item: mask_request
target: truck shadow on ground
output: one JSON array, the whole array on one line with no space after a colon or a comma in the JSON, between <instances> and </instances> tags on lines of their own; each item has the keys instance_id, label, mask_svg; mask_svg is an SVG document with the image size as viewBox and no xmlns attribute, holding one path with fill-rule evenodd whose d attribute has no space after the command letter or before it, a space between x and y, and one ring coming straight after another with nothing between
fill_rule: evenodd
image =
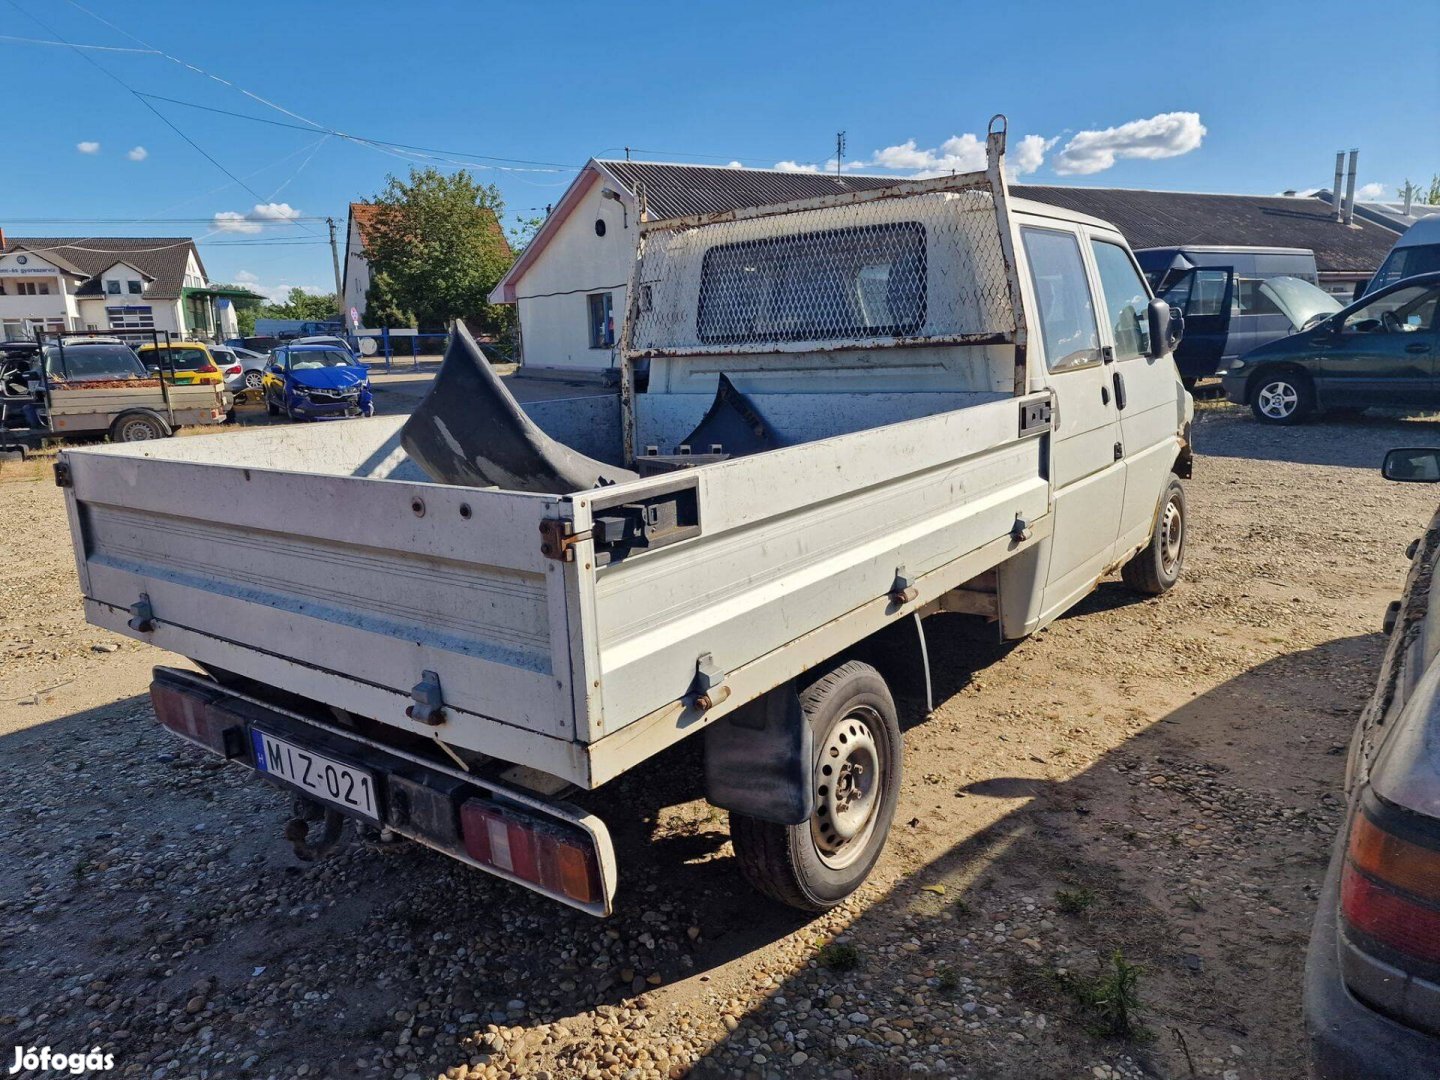
<instances>
[{"instance_id":1,"label":"truck shadow on ground","mask_svg":"<svg viewBox=\"0 0 1440 1080\"><path fill-rule=\"evenodd\" d=\"M9 798L0 813L0 858L19 869L0 890L0 987L46 1019L45 1041L79 1046L120 1030L119 1059L152 1068L182 1053L202 1024L219 1070L258 1054L256 1068L288 1074L315 1052L308 1034L324 1024L323 1062L367 1061L356 1075L388 1075L401 1066L438 1072L491 1054L474 1040L493 1022L511 1032L506 1061L548 1045L580 1070L580 1055L624 1040L597 1030L596 1009L684 983L701 1000L712 990L736 1001L734 1031L716 1030L697 1075L891 1075L937 1059L977 1076L1073 1076L1081 1063L1128 1058L1161 1074L1185 1072L1185 1056L1223 1058L1240 1042L1255 1076L1301 1076L1300 963L1329 836L1339 819L1340 755L1351 719L1324 683L1344 677L1357 709L1382 646L1377 635L1343 639L1267 662L1186 703L1082 767L1035 763L997 722L948 724L977 749L967 780L932 786L914 759L879 883L820 919L769 904L742 882L729 847L725 815L698 798L700 740L689 740L586 798L613 828L622 878L615 917L598 922L410 844L384 855L356 844L323 863L299 866L279 836L289 798L168 736L138 696L0 739L0 774ZM1143 967L1140 1014L1153 1042L1103 1042L1059 968L1089 976L1116 948ZM974 619L940 616L929 639L941 702L960 691L1010 650ZM1266 750L1277 739L1309 739L1314 752L1294 774L1277 774ZM786 977L762 987L743 961L776 944ZM925 721L923 695L902 684L898 698L907 727ZM1271 1031L1254 1028L1246 1013L1263 1003L1262 1015L1289 1018ZM80 978L106 980L105 993L71 994ZM721 1004L695 1007L713 1027Z\"/></svg>"}]
</instances>

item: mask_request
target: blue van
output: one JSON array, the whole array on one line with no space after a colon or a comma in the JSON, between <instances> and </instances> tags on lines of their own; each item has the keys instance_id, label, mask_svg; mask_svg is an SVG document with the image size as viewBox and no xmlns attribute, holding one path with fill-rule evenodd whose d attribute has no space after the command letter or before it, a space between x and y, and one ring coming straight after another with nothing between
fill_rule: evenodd
<instances>
[{"instance_id":1,"label":"blue van","mask_svg":"<svg viewBox=\"0 0 1440 1080\"><path fill-rule=\"evenodd\" d=\"M1182 377L1189 386L1199 379L1211 378L1229 362L1266 343L1297 332L1341 309L1340 302L1319 288L1314 253L1307 249L1252 247L1189 246L1141 249L1134 252L1156 295L1184 313L1186 333L1174 356Z\"/></svg>"}]
</instances>

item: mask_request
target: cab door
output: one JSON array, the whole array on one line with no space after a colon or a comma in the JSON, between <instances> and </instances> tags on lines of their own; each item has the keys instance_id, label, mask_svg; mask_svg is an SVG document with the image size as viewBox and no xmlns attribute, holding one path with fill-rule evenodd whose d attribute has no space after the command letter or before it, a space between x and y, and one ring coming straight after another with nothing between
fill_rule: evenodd
<instances>
[{"instance_id":1,"label":"cab door","mask_svg":"<svg viewBox=\"0 0 1440 1080\"><path fill-rule=\"evenodd\" d=\"M1230 267L1191 268L1166 287L1160 298L1184 313L1185 329L1183 339L1173 356L1181 376L1188 380L1213 377L1218 369L1229 337L1234 291L1234 272Z\"/></svg>"},{"instance_id":2,"label":"cab door","mask_svg":"<svg viewBox=\"0 0 1440 1080\"><path fill-rule=\"evenodd\" d=\"M1184 415L1184 391L1178 381L1175 363L1169 354L1151 348L1148 317L1149 293L1130 252L1118 238L1087 229L1087 244L1095 273L1101 321L1102 346L1109 368L1118 415L1125 468L1125 492L1119 520L1117 556L1124 557L1144 543L1152 530L1160 498L1177 453L1177 432Z\"/></svg>"},{"instance_id":3,"label":"cab door","mask_svg":"<svg viewBox=\"0 0 1440 1080\"><path fill-rule=\"evenodd\" d=\"M1113 561L1125 484L1121 435L1110 372L1102 357L1096 307L1078 232L1062 227L1022 225L1020 233L1034 299L1031 352L1040 352L1056 402L1051 454L1054 491L1054 523L1040 617L1042 623L1081 598Z\"/></svg>"}]
</instances>

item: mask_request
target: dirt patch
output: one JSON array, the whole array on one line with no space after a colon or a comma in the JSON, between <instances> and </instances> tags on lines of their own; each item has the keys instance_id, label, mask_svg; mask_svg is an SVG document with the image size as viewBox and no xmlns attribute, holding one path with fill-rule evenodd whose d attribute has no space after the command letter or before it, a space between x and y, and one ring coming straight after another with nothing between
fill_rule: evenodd
<instances>
[{"instance_id":1,"label":"dirt patch","mask_svg":"<svg viewBox=\"0 0 1440 1080\"><path fill-rule=\"evenodd\" d=\"M1404 547L1434 512L1434 489L1382 483L1375 467L1389 445L1440 444L1440 424L1384 419L1265 429L1222 404L1200 409L1186 579L1169 597L1140 602L1112 581L1032 640L1001 647L975 619L944 615L929 625L941 706L925 718L916 688L901 687L907 776L891 847L862 896L813 921L760 900L736 876L723 814L698 799L697 748L683 744L589 798L615 831L622 875L617 917L597 923L418 848L353 848L318 866L299 867L278 837L288 800L164 735L143 696L150 665L175 659L83 624L60 491L43 481L3 484L0 705L0 860L16 870L0 880L0 1030L12 1043L113 1051L119 1076L480 1076L893 1076L914 1072L982 1077L1209 1076L1272 1080L1306 1075L1299 1000L1304 945L1339 803L1344 746L1379 664L1381 616L1404 580Z\"/></svg>"}]
</instances>

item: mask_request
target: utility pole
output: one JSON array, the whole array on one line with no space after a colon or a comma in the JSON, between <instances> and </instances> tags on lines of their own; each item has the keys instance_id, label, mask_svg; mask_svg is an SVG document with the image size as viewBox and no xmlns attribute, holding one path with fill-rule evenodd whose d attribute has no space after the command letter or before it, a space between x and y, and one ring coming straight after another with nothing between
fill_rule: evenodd
<instances>
[{"instance_id":1,"label":"utility pole","mask_svg":"<svg viewBox=\"0 0 1440 1080\"><path fill-rule=\"evenodd\" d=\"M846 150L846 132L842 130L836 133L836 174L838 178L841 174L843 158Z\"/></svg>"},{"instance_id":2,"label":"utility pole","mask_svg":"<svg viewBox=\"0 0 1440 1080\"><path fill-rule=\"evenodd\" d=\"M346 323L347 317L343 292L343 281L341 271L337 240L337 226L333 217L327 217L326 221L328 228L337 301L342 328Z\"/></svg>"}]
</instances>

